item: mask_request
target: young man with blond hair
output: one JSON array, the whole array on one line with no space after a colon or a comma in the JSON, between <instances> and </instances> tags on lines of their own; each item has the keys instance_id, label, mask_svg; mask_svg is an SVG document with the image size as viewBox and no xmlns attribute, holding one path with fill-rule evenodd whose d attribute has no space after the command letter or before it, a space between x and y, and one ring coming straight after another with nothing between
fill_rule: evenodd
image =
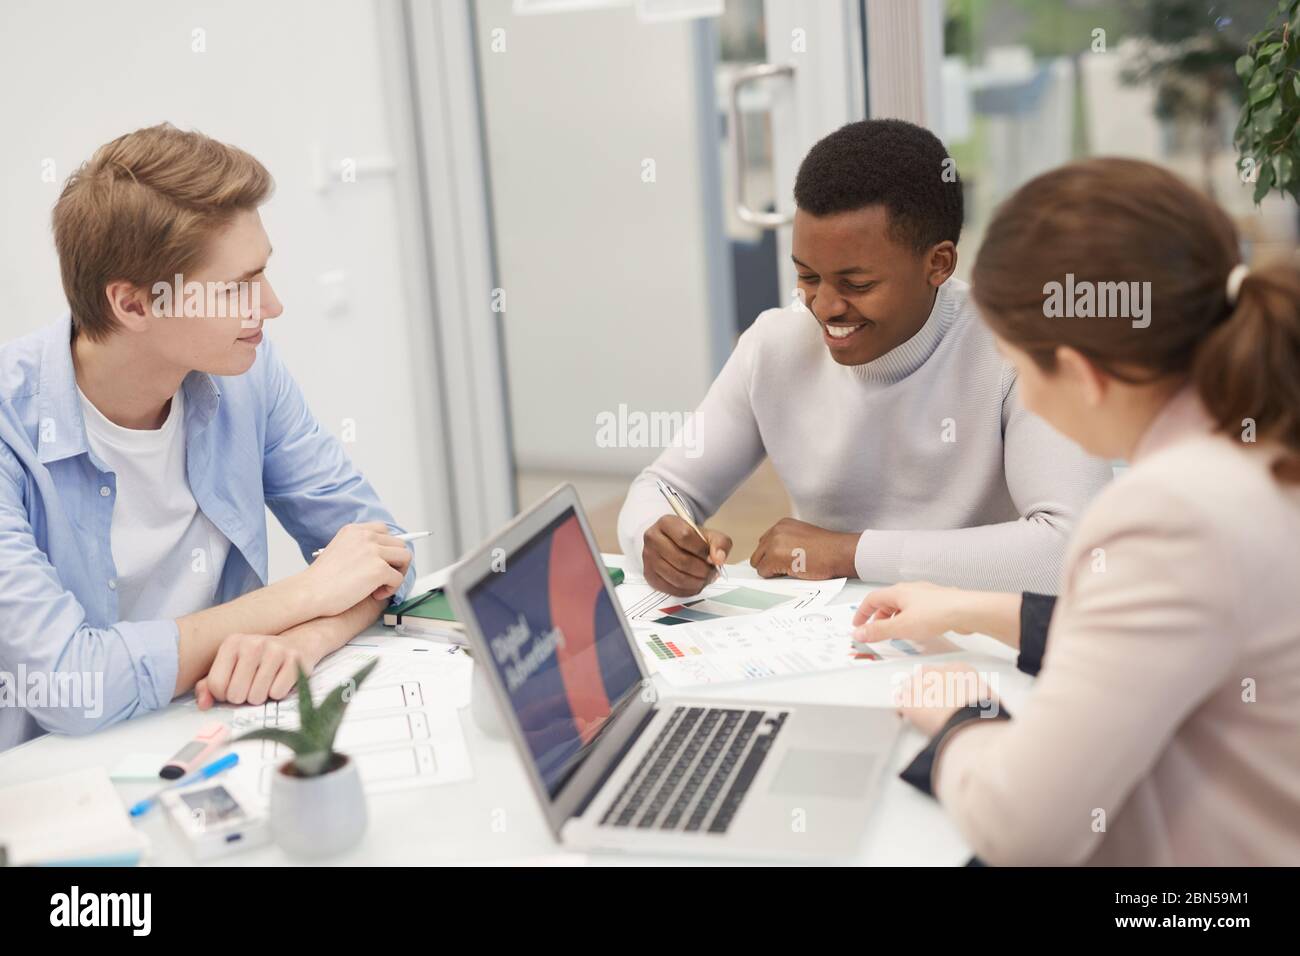
<instances>
[{"instance_id":1,"label":"young man with blond hair","mask_svg":"<svg viewBox=\"0 0 1300 956\"><path fill-rule=\"evenodd\" d=\"M300 665L306 670L373 622L389 601L404 595L415 572L400 530L337 440L322 430L263 331L283 310L265 274L271 246L257 211L274 187L268 171L243 150L164 124L124 135L102 147L68 180L53 212L53 227L69 313L52 325L0 348L0 703L0 751L45 730L78 734L156 709L193 689L202 708L218 701L259 703L289 693ZM304 572L269 582L265 508L269 507L311 562Z\"/></svg>"}]
</instances>

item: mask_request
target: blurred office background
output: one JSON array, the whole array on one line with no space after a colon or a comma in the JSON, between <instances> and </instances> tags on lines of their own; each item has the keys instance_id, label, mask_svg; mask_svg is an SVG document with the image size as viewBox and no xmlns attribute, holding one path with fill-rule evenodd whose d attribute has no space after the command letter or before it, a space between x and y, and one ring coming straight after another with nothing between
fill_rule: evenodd
<instances>
[{"instance_id":1,"label":"blurred office background","mask_svg":"<svg viewBox=\"0 0 1300 956\"><path fill-rule=\"evenodd\" d=\"M1265 25L1275 0L298 0L202 2L191 0L11 0L0 7L0 128L5 131L0 157L0 281L7 294L0 341L31 331L64 308L48 217L64 178L100 144L127 130L167 120L242 146L263 160L279 184L263 215L276 249L268 274L287 307L270 331L325 428L339 435L403 524L439 531L418 552L425 570L456 557L561 480L577 484L603 546L615 549L614 521L627 481L659 451L636 441L599 441L598 416L672 415L693 409L744 327L762 310L790 300L789 195L798 160L817 137L864 116L898 116L932 127L955 155L968 197L959 273L965 277L993 206L1028 177L1077 156L1130 155L1165 164L1216 196L1239 222L1251 259L1293 253L1297 242L1297 207L1273 196L1256 208L1235 167L1236 78L1204 69ZM764 465L719 517L743 558L766 526L787 512L783 488ZM302 559L278 527L272 541L272 574L290 573Z\"/></svg>"}]
</instances>

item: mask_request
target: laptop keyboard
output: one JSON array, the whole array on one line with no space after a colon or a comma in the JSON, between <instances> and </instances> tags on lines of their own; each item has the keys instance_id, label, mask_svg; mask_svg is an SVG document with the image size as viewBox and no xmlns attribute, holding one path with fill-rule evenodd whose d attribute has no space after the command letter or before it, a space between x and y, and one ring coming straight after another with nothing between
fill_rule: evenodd
<instances>
[{"instance_id":1,"label":"laptop keyboard","mask_svg":"<svg viewBox=\"0 0 1300 956\"><path fill-rule=\"evenodd\" d=\"M676 707L618 796L602 818L601 825L718 834L725 834L788 716L789 712L697 707Z\"/></svg>"}]
</instances>

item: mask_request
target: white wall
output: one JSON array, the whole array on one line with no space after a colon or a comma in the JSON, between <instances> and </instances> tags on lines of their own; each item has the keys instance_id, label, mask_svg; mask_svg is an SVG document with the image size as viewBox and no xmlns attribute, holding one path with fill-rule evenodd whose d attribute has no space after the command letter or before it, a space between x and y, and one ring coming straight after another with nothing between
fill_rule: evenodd
<instances>
[{"instance_id":1,"label":"white wall","mask_svg":"<svg viewBox=\"0 0 1300 956\"><path fill-rule=\"evenodd\" d=\"M644 412L690 411L702 397L712 377L709 300L706 201L721 203L720 196L705 196L697 108L697 74L689 23L639 23L631 7L529 16L513 15L511 0L479 0L476 9L499 280L506 293L504 332L515 454L519 469L630 473L655 457L656 449L596 447L596 414L616 411L620 403ZM655 160L657 182L642 182L642 160ZM493 30L504 29L505 50L493 52Z\"/></svg>"},{"instance_id":2,"label":"white wall","mask_svg":"<svg viewBox=\"0 0 1300 956\"><path fill-rule=\"evenodd\" d=\"M277 193L262 213L275 249L268 273L286 307L269 331L324 427L341 436L345 420L354 420L356 440L348 449L395 515L410 528L437 527L446 521L446 499L434 446L439 439L425 374L434 359L407 348L413 324L431 320L410 311L403 293L403 256L397 224L403 201L389 175L338 184L322 195L313 188L312 148L318 146L324 158L385 156L391 152L384 42L378 33L377 0L279 0L273 4L236 0L215 4L170 0L134 0L130 3L6 1L0 8L0 136L0 283L7 307L0 311L0 341L45 324L65 308L48 218L64 178L100 144L126 131L165 120L240 145L261 159L277 181ZM276 525L271 541L271 573L277 577L302 565L295 547ZM322 275L343 272L342 307L330 315ZM425 570L449 556L435 540L416 553ZM42 162L51 157L56 165L58 183L41 182ZM206 53L192 51L194 29L206 31Z\"/></svg>"}]
</instances>

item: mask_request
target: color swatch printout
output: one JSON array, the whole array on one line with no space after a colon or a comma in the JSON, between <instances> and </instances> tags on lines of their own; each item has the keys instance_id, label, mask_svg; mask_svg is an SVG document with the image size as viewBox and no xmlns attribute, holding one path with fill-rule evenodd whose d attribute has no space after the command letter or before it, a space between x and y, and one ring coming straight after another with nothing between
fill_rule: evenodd
<instances>
[{"instance_id":1,"label":"color swatch printout","mask_svg":"<svg viewBox=\"0 0 1300 956\"><path fill-rule=\"evenodd\" d=\"M660 608L662 615L653 623L664 626L706 621L716 621L721 618L741 616L769 610L794 601L793 597L741 586L714 597L708 597Z\"/></svg>"},{"instance_id":2,"label":"color swatch printout","mask_svg":"<svg viewBox=\"0 0 1300 956\"><path fill-rule=\"evenodd\" d=\"M811 582L790 580L770 581L754 581L739 585L713 584L699 594L688 598L676 598L645 585L622 585L619 589L619 596L629 623L636 628L653 627L658 628L700 623L713 623L780 610L801 610L823 607L843 588L844 579Z\"/></svg>"}]
</instances>

